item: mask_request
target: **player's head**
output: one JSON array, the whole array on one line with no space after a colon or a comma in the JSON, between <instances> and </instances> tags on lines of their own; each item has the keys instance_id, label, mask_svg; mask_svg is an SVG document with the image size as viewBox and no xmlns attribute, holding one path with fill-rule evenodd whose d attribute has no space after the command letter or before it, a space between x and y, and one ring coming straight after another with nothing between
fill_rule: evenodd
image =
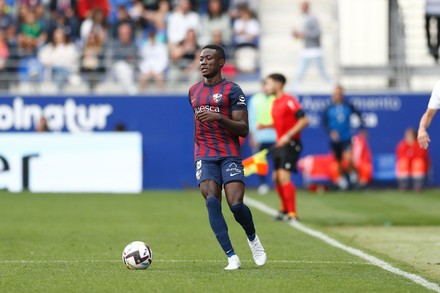
<instances>
[{"instance_id":1,"label":"player's head","mask_svg":"<svg viewBox=\"0 0 440 293\"><path fill-rule=\"evenodd\" d=\"M212 45L207 45L203 47L201 52L199 61L200 63L200 68L202 75L206 78L211 78L220 73L223 66L224 66L226 57L225 56L225 52L223 48L219 46L210 44Z\"/></svg>"},{"instance_id":2,"label":"player's head","mask_svg":"<svg viewBox=\"0 0 440 293\"><path fill-rule=\"evenodd\" d=\"M267 94L275 94L283 90L286 80L285 76L279 73L274 73L269 75L268 75L265 81L265 87L268 91Z\"/></svg>"},{"instance_id":3,"label":"player's head","mask_svg":"<svg viewBox=\"0 0 440 293\"><path fill-rule=\"evenodd\" d=\"M417 133L415 129L413 128L407 128L405 132L405 136L404 138L407 143L412 145L416 140L417 136Z\"/></svg>"},{"instance_id":4,"label":"player's head","mask_svg":"<svg viewBox=\"0 0 440 293\"><path fill-rule=\"evenodd\" d=\"M338 84L339 85L336 85L334 89L332 98L334 103L339 104L343 102L344 98L344 89L342 85Z\"/></svg>"},{"instance_id":5,"label":"player's head","mask_svg":"<svg viewBox=\"0 0 440 293\"><path fill-rule=\"evenodd\" d=\"M308 1L302 1L300 5L301 12L304 14L308 14L310 7L310 5Z\"/></svg>"}]
</instances>

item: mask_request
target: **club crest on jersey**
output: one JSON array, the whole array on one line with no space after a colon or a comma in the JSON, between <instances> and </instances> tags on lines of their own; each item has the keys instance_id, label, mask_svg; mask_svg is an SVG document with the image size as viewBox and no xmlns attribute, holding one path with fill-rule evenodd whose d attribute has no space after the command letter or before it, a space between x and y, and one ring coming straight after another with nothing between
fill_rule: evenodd
<instances>
[{"instance_id":1,"label":"club crest on jersey","mask_svg":"<svg viewBox=\"0 0 440 293\"><path fill-rule=\"evenodd\" d=\"M214 96L212 96L215 102L218 103L219 103L222 98L222 94L218 93L214 94L212 95Z\"/></svg>"}]
</instances>

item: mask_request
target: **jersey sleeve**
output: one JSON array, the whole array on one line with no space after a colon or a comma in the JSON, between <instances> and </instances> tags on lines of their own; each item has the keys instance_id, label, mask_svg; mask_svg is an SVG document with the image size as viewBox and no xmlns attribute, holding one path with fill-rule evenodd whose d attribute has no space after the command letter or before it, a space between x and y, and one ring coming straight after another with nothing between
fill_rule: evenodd
<instances>
[{"instance_id":1,"label":"jersey sleeve","mask_svg":"<svg viewBox=\"0 0 440 293\"><path fill-rule=\"evenodd\" d=\"M247 105L245 96L242 90L238 85L234 85L231 89L229 98L230 100L230 106L232 111L238 110L242 110L246 111L247 109Z\"/></svg>"},{"instance_id":2,"label":"jersey sleeve","mask_svg":"<svg viewBox=\"0 0 440 293\"><path fill-rule=\"evenodd\" d=\"M437 110L440 109L440 81L438 81L434 87L429 101L428 108Z\"/></svg>"}]
</instances>

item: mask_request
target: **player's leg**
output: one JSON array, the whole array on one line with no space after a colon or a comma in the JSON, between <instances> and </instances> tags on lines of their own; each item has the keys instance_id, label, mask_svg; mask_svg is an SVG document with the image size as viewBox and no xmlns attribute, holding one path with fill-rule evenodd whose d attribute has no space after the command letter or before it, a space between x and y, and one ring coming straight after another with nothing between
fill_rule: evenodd
<instances>
[{"instance_id":1,"label":"player's leg","mask_svg":"<svg viewBox=\"0 0 440 293\"><path fill-rule=\"evenodd\" d=\"M241 265L237 256L236 256L229 237L227 224L222 213L221 200L221 172L220 167L217 162L199 160L196 163L196 177L199 182L199 185L202 196L205 198L209 221L211 227L216 237L218 242L227 256L229 265L224 269L238 269Z\"/></svg>"},{"instance_id":2,"label":"player's leg","mask_svg":"<svg viewBox=\"0 0 440 293\"><path fill-rule=\"evenodd\" d=\"M286 217L287 213L287 207L285 197L283 193L283 189L280 180L279 170L283 169L282 168L282 149L280 148L276 148L273 152L273 165L274 163L273 179L274 185L280 200L280 207L279 212L274 218L275 221L280 221L284 219Z\"/></svg>"},{"instance_id":3,"label":"player's leg","mask_svg":"<svg viewBox=\"0 0 440 293\"><path fill-rule=\"evenodd\" d=\"M302 150L302 146L300 141L292 141L281 149L283 150L281 162L282 167L279 171L279 180L286 203L288 220L297 220L298 216L296 208L296 189L291 179L291 174L297 171L296 167L299 156Z\"/></svg>"},{"instance_id":4,"label":"player's leg","mask_svg":"<svg viewBox=\"0 0 440 293\"><path fill-rule=\"evenodd\" d=\"M342 160L347 163L347 166L346 171L348 175L350 187L358 186L359 180L358 172L354 164L353 159L353 154L351 144L350 142L346 142L342 144L343 151L342 156Z\"/></svg>"},{"instance_id":5,"label":"player's leg","mask_svg":"<svg viewBox=\"0 0 440 293\"><path fill-rule=\"evenodd\" d=\"M331 148L335 156L335 158L338 164L338 168L339 172L340 175L338 180L337 181L337 185L341 190L345 190L348 188L349 184L347 177L346 171L344 170L342 162L343 156L343 148L342 143L338 142L332 142L331 144Z\"/></svg>"},{"instance_id":6,"label":"player's leg","mask_svg":"<svg viewBox=\"0 0 440 293\"><path fill-rule=\"evenodd\" d=\"M403 191L408 189L409 184L410 166L410 161L408 158L404 157L403 158L399 158L396 163L396 174L398 186L399 190Z\"/></svg>"},{"instance_id":7,"label":"player's leg","mask_svg":"<svg viewBox=\"0 0 440 293\"><path fill-rule=\"evenodd\" d=\"M256 264L260 266L265 264L266 260L266 254L256 233L252 214L248 206L243 203L244 193L245 189L243 167L240 160L225 160L222 165L222 176L224 184L225 193L227 201L236 221L241 225L245 232Z\"/></svg>"}]
</instances>

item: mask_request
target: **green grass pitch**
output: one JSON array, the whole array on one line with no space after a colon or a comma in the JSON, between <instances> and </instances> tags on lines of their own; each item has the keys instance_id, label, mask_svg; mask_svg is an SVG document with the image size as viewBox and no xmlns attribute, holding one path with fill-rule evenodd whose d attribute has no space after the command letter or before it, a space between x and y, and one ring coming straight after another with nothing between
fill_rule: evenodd
<instances>
[{"instance_id":1,"label":"green grass pitch","mask_svg":"<svg viewBox=\"0 0 440 293\"><path fill-rule=\"evenodd\" d=\"M273 222L271 217L252 208L257 230L268 254L268 264L258 268L254 263L243 232L224 204L223 209L228 224L232 242L242 261L242 269L235 271L224 271L227 261L209 227L205 205L197 189L181 192L149 191L137 195L71 194L13 194L0 191L0 292L428 292L425 288L405 278L393 274L298 231L285 223ZM406 271L417 274L434 283L440 284L440 191L432 190L422 194L402 193L391 191L370 191L359 193L329 193L322 196L300 191L298 203L302 223L325 233L347 245L360 249ZM134 240L145 241L152 247L154 259L151 267L144 271L131 271L125 268L121 260L121 253L125 245ZM278 200L274 192L262 197L251 190L247 195L277 209Z\"/></svg>"}]
</instances>

